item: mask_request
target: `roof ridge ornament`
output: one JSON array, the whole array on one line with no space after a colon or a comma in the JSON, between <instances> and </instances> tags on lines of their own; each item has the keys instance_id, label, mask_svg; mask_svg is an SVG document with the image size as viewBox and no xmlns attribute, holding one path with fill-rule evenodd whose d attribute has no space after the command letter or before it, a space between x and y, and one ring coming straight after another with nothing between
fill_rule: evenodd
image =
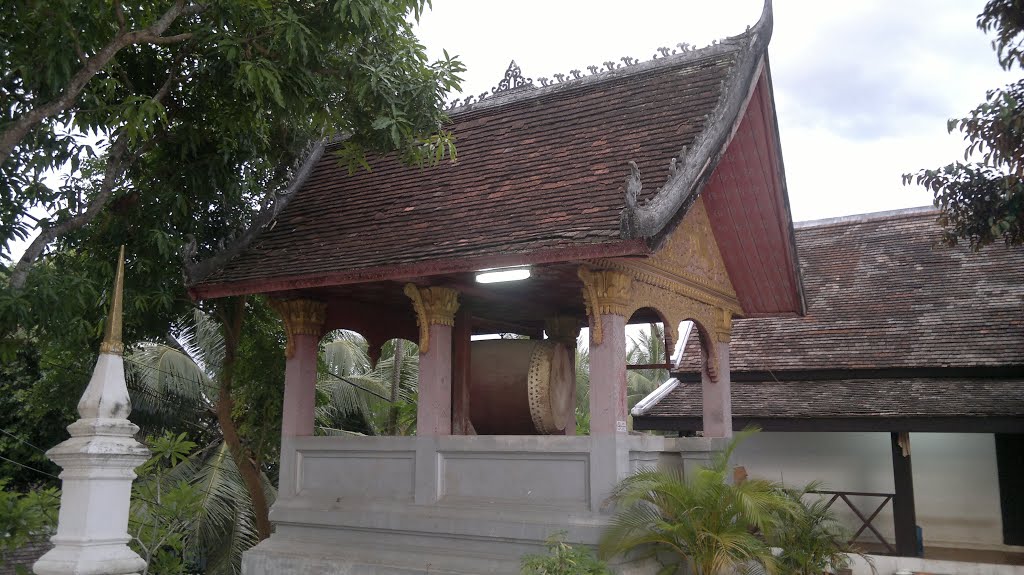
<instances>
[{"instance_id":1,"label":"roof ridge ornament","mask_svg":"<svg viewBox=\"0 0 1024 575\"><path fill-rule=\"evenodd\" d=\"M503 78L496 87L492 87L491 94L494 95L501 93L534 86L532 78L523 77L521 69L514 60L511 60Z\"/></svg>"},{"instance_id":2,"label":"roof ridge ornament","mask_svg":"<svg viewBox=\"0 0 1024 575\"><path fill-rule=\"evenodd\" d=\"M570 82L638 65L663 60L675 55L693 57L699 57L699 53L724 45L748 46L751 37L755 37L766 31L769 37L771 32L772 5L771 0L765 0L761 17L753 27L747 25L744 33L717 40L713 40L707 45L700 48L685 42L675 44L676 48L659 47L650 60L644 61L627 56L620 58L621 63L611 60L603 62L603 66L585 66L590 74L585 74L579 69L570 70L568 74L558 73L552 74L554 79L546 77L537 77L542 88ZM525 78L525 84L504 86L512 73L521 78L521 71L513 59L510 64L505 77L497 87L492 88L491 93L484 92L477 96L471 95L463 99L457 98L449 102L444 109L450 111L463 106L481 102L491 96L525 87L535 87L532 78Z\"/></svg>"}]
</instances>

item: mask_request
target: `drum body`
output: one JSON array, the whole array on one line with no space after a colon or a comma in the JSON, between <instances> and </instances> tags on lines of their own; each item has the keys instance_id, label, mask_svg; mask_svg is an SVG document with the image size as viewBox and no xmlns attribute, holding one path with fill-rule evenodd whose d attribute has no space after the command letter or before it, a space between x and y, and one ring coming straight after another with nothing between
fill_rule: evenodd
<instances>
[{"instance_id":1,"label":"drum body","mask_svg":"<svg viewBox=\"0 0 1024 575\"><path fill-rule=\"evenodd\" d=\"M481 435L511 435L560 434L573 416L574 370L573 359L564 345L547 340L499 340L474 341L471 347L470 391L470 416L474 429Z\"/></svg>"}]
</instances>

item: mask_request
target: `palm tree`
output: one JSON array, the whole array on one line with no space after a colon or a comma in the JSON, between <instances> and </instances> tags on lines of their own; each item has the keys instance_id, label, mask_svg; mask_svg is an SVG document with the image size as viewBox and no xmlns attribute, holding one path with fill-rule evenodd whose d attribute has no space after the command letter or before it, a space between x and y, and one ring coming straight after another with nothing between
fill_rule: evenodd
<instances>
[{"instance_id":1,"label":"palm tree","mask_svg":"<svg viewBox=\"0 0 1024 575\"><path fill-rule=\"evenodd\" d=\"M577 339L577 345L575 357L575 391L576 401L575 414L577 435L589 435L590 431L589 392L590 387L589 366L589 348L584 345L583 335Z\"/></svg>"},{"instance_id":2,"label":"palm tree","mask_svg":"<svg viewBox=\"0 0 1024 575\"><path fill-rule=\"evenodd\" d=\"M687 477L681 471L641 470L620 483L613 496L619 509L600 544L601 555L606 558L628 553L649 553L667 561L663 574L674 573L687 564L694 575L720 575L737 571L746 572L757 566L770 573L777 573L779 565L762 534L771 534L796 514L796 506L777 483L758 478L729 484L729 460L739 440L748 435L749 431L740 434L706 467Z\"/></svg>"},{"instance_id":3,"label":"palm tree","mask_svg":"<svg viewBox=\"0 0 1024 575\"><path fill-rule=\"evenodd\" d=\"M318 390L317 422L319 431L326 434L354 432L373 435L385 434L392 435L411 434L415 429L415 411L418 376L418 347L413 343L398 339L388 340L381 349L381 356L376 365L371 367L366 340L357 333L339 329L329 336L323 350Z\"/></svg>"},{"instance_id":4,"label":"palm tree","mask_svg":"<svg viewBox=\"0 0 1024 575\"><path fill-rule=\"evenodd\" d=\"M850 559L848 553L855 552L848 543L850 534L840 523L836 515L830 508L827 501L815 493L822 485L818 482L813 482L799 490L786 490L786 495L796 504L797 513L788 523L786 528L775 532L770 541L773 547L780 548L779 562L784 572L796 575L816 575L827 571L834 573L849 567Z\"/></svg>"},{"instance_id":5,"label":"palm tree","mask_svg":"<svg viewBox=\"0 0 1024 575\"><path fill-rule=\"evenodd\" d=\"M211 574L235 574L240 572L241 554L260 540L256 514L250 492L225 439L218 412L220 370L225 362L225 343L218 323L197 309L192 317L169 335L166 342L145 342L138 344L126 358L132 383L133 407L154 428L170 422L186 422L200 429L192 434L208 442L164 476L153 477L148 480L171 485L184 480L200 491L201 502L196 517L190 519L185 537L186 558L192 563L205 566L204 572ZM259 483L268 507L277 494L271 482L260 469Z\"/></svg>"},{"instance_id":6,"label":"palm tree","mask_svg":"<svg viewBox=\"0 0 1024 575\"><path fill-rule=\"evenodd\" d=\"M652 323L641 335L630 338L630 347L627 353L627 364L636 365L662 364L667 360L664 330L661 323ZM630 410L635 404L655 390L669 378L669 372L664 369L645 369L627 371L627 382L628 390L627 395L628 406Z\"/></svg>"}]
</instances>

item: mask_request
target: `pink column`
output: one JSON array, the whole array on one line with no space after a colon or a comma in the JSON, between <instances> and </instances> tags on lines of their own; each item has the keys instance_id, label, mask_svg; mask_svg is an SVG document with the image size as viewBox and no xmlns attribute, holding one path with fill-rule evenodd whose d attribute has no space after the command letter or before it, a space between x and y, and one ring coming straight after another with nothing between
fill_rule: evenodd
<instances>
[{"instance_id":1,"label":"pink column","mask_svg":"<svg viewBox=\"0 0 1024 575\"><path fill-rule=\"evenodd\" d=\"M729 355L729 342L716 342L709 344L716 346L718 365L718 382L713 382L709 376L706 364L707 352L702 365L703 423L704 437L731 437L733 433L731 406L731 393Z\"/></svg>"},{"instance_id":2,"label":"pink column","mask_svg":"<svg viewBox=\"0 0 1024 575\"><path fill-rule=\"evenodd\" d=\"M406 285L404 291L411 300L420 330L420 349L417 414L417 436L452 435L452 339L455 315L459 308L458 292L452 289L438 286L420 287L410 283Z\"/></svg>"},{"instance_id":3,"label":"pink column","mask_svg":"<svg viewBox=\"0 0 1024 575\"><path fill-rule=\"evenodd\" d=\"M619 432L627 432L627 406L625 317L617 314L601 314L600 318L603 335L601 343L595 344L591 336L590 355L590 426L592 435L604 435Z\"/></svg>"},{"instance_id":4,"label":"pink column","mask_svg":"<svg viewBox=\"0 0 1024 575\"><path fill-rule=\"evenodd\" d=\"M326 315L326 304L319 301L297 299L293 300L273 300L271 304L284 321L287 336L285 386L282 419L282 438L313 435L314 427L315 392L319 341L322 334Z\"/></svg>"},{"instance_id":5,"label":"pink column","mask_svg":"<svg viewBox=\"0 0 1024 575\"><path fill-rule=\"evenodd\" d=\"M286 360L284 400L282 418L282 437L313 435L314 427L315 393L317 374L317 361L319 336L306 334L291 336L293 351L293 355Z\"/></svg>"},{"instance_id":6,"label":"pink column","mask_svg":"<svg viewBox=\"0 0 1024 575\"><path fill-rule=\"evenodd\" d=\"M430 343L428 353L421 353L419 363L418 401L417 408L417 436L430 436L451 435L452 373L452 335L453 327L449 325L430 324Z\"/></svg>"}]
</instances>

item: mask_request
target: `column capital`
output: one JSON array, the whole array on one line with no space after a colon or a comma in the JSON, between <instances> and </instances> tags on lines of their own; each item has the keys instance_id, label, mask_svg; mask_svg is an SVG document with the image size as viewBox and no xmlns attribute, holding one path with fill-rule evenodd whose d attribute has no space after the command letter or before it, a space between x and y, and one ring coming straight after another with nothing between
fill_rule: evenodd
<instances>
[{"instance_id":1,"label":"column capital","mask_svg":"<svg viewBox=\"0 0 1024 575\"><path fill-rule=\"evenodd\" d=\"M286 357L291 358L294 354L294 344L293 340L296 335L312 335L319 338L322 334L326 318L326 302L304 299L292 299L290 300L271 300L270 304L284 322L287 336Z\"/></svg>"},{"instance_id":2,"label":"column capital","mask_svg":"<svg viewBox=\"0 0 1024 575\"><path fill-rule=\"evenodd\" d=\"M429 349L429 329L430 325L454 326L455 315L459 308L458 292L450 288L434 286L430 287L419 287L409 282L404 288L404 292L412 302L420 332L420 353L427 353Z\"/></svg>"},{"instance_id":3,"label":"column capital","mask_svg":"<svg viewBox=\"0 0 1024 575\"><path fill-rule=\"evenodd\" d=\"M601 325L600 316L608 314L626 317L631 312L631 290L633 281L632 277L622 272L613 270L594 270L582 265L578 270L578 276L583 284L583 294L587 312L590 322L591 334L593 342L599 345L603 340L603 329Z\"/></svg>"}]
</instances>

